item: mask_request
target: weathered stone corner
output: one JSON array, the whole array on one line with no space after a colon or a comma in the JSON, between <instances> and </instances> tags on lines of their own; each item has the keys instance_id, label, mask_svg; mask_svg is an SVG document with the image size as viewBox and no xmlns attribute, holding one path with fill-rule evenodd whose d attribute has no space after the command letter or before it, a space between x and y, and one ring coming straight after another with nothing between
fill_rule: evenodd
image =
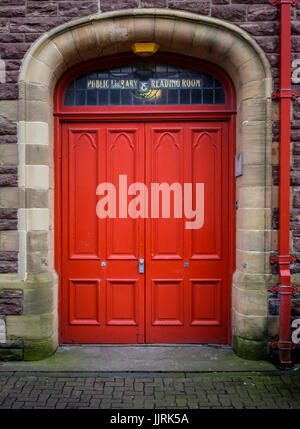
<instances>
[{"instance_id":1,"label":"weathered stone corner","mask_svg":"<svg viewBox=\"0 0 300 429\"><path fill-rule=\"evenodd\" d=\"M268 350L266 341L257 341L245 339L241 337L234 335L233 338L233 349L238 356L245 359L250 360L261 360L266 359L268 354Z\"/></svg>"},{"instance_id":2,"label":"weathered stone corner","mask_svg":"<svg viewBox=\"0 0 300 429\"><path fill-rule=\"evenodd\" d=\"M55 353L57 346L54 342L52 337L47 338L37 339L29 339L24 341L24 360L31 361L46 359Z\"/></svg>"},{"instance_id":3,"label":"weathered stone corner","mask_svg":"<svg viewBox=\"0 0 300 429\"><path fill-rule=\"evenodd\" d=\"M23 360L24 358L23 341L19 340L9 340L4 343L0 343L0 360L7 361L16 361Z\"/></svg>"},{"instance_id":4,"label":"weathered stone corner","mask_svg":"<svg viewBox=\"0 0 300 429\"><path fill-rule=\"evenodd\" d=\"M18 278L12 279L7 278L0 282L0 301L1 311L6 313L0 317L2 323L1 327L0 350L0 360L38 360L46 358L50 356L55 352L58 343L57 334L57 317L53 310L56 306L54 300L57 295L57 275L53 272L44 272L46 273L29 274L26 281L20 281Z\"/></svg>"}]
</instances>

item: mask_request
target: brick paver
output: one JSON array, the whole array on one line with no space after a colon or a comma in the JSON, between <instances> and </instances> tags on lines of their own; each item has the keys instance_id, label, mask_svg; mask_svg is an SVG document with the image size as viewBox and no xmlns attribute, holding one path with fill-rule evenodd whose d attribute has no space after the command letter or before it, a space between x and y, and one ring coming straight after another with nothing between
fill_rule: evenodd
<instances>
[{"instance_id":1,"label":"brick paver","mask_svg":"<svg viewBox=\"0 0 300 429\"><path fill-rule=\"evenodd\" d=\"M160 408L183 409L215 408L228 409L267 409L271 408L288 409L300 409L300 373L294 372L278 372L272 373L176 373L72 373L22 373L14 372L0 373L0 409L75 409L79 408L110 409L129 409L133 408L144 409Z\"/></svg>"}]
</instances>

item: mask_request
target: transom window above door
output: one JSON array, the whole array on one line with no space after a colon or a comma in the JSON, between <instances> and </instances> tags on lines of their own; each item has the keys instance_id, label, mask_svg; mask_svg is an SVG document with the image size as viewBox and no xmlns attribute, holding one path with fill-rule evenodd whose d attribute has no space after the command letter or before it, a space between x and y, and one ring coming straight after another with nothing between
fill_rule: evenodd
<instances>
[{"instance_id":1,"label":"transom window above door","mask_svg":"<svg viewBox=\"0 0 300 429\"><path fill-rule=\"evenodd\" d=\"M124 106L147 105L224 105L226 101L225 89L215 77L201 71L177 66L158 63L133 63L120 66L86 73L74 79L67 88L64 97L64 106Z\"/></svg>"}]
</instances>

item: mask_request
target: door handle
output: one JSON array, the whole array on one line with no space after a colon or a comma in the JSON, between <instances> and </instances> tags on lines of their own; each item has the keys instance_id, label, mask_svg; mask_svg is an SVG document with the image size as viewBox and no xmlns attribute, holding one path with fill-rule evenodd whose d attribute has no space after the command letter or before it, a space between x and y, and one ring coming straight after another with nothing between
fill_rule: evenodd
<instances>
[{"instance_id":1,"label":"door handle","mask_svg":"<svg viewBox=\"0 0 300 429\"><path fill-rule=\"evenodd\" d=\"M144 273L144 259L139 259L139 273L142 274Z\"/></svg>"}]
</instances>

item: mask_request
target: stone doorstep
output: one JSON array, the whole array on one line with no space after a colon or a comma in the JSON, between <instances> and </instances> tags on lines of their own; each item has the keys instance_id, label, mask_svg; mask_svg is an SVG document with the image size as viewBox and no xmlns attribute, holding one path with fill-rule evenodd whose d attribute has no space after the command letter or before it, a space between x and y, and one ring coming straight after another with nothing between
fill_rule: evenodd
<instances>
[{"instance_id":1,"label":"stone doorstep","mask_svg":"<svg viewBox=\"0 0 300 429\"><path fill-rule=\"evenodd\" d=\"M160 371L173 372L216 372L273 371L277 368L271 363L266 361L251 361L237 357L229 346L189 345L182 346L172 344L168 345L100 345L66 345L58 347L56 353L48 358L40 361L0 362L0 372L5 371L60 372L154 372Z\"/></svg>"}]
</instances>

